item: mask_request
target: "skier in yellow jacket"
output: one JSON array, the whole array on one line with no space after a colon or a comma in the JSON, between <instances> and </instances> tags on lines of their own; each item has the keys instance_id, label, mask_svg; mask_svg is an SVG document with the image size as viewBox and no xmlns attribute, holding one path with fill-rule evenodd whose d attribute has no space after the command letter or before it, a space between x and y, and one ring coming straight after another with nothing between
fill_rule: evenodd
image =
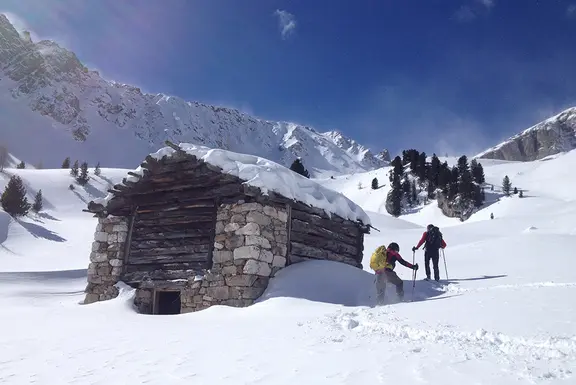
<instances>
[{"instance_id":1,"label":"skier in yellow jacket","mask_svg":"<svg viewBox=\"0 0 576 385\"><path fill-rule=\"evenodd\" d=\"M376 278L377 300L378 305L384 304L384 300L386 287L386 283L389 282L395 285L398 297L402 300L404 295L403 282L394 271L396 261L406 267L414 270L418 270L418 264L412 264L404 260L399 253L399 245L393 241L386 250L384 246L377 248L371 260L371 267L375 270Z\"/></svg>"}]
</instances>

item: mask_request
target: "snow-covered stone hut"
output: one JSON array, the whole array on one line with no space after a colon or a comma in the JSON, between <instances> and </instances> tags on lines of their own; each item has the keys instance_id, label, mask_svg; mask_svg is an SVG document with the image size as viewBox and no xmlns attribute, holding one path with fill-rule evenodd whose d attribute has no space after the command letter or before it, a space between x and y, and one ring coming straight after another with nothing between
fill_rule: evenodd
<instances>
[{"instance_id":1,"label":"snow-covered stone hut","mask_svg":"<svg viewBox=\"0 0 576 385\"><path fill-rule=\"evenodd\" d=\"M344 196L273 162L254 156L188 144L175 145L167 141L167 146L148 156L140 166L110 190L107 197L90 202L86 210L99 218L91 253L85 303L112 299L118 295L117 282L122 282L136 289L134 304L141 314L174 314L199 310L217 304L241 307L250 305L261 295L276 272L288 265L310 259L333 260L362 268L364 234L370 232L369 218L362 209Z\"/></svg>"}]
</instances>

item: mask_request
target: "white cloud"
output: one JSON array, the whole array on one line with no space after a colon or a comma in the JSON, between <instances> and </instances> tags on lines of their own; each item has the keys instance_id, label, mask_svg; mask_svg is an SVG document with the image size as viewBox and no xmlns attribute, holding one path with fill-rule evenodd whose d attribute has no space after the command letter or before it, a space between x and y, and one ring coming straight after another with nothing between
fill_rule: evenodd
<instances>
[{"instance_id":1,"label":"white cloud","mask_svg":"<svg viewBox=\"0 0 576 385\"><path fill-rule=\"evenodd\" d=\"M454 17L457 21L462 22L469 22L483 15L487 15L492 9L495 5L495 0L469 0L467 4L461 6L458 10L454 12Z\"/></svg>"},{"instance_id":2,"label":"white cloud","mask_svg":"<svg viewBox=\"0 0 576 385\"><path fill-rule=\"evenodd\" d=\"M467 22L475 19L476 15L472 9L468 6L462 6L456 11L454 15L457 20L461 22Z\"/></svg>"},{"instance_id":3,"label":"white cloud","mask_svg":"<svg viewBox=\"0 0 576 385\"><path fill-rule=\"evenodd\" d=\"M279 26L282 38L285 39L295 32L297 25L297 23L294 15L284 10L277 9L274 13L274 15L278 16L279 22Z\"/></svg>"},{"instance_id":4,"label":"white cloud","mask_svg":"<svg viewBox=\"0 0 576 385\"><path fill-rule=\"evenodd\" d=\"M569 4L566 10L566 15L571 18L576 18L576 4Z\"/></svg>"},{"instance_id":5,"label":"white cloud","mask_svg":"<svg viewBox=\"0 0 576 385\"><path fill-rule=\"evenodd\" d=\"M480 3L485 7L489 9L493 7L495 4L495 0L476 0Z\"/></svg>"}]
</instances>

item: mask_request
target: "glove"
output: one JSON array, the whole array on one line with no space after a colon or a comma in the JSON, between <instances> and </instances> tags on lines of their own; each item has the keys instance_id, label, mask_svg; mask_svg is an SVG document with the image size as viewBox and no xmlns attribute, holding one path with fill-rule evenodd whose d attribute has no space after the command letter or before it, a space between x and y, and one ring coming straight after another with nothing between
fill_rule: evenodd
<instances>
[{"instance_id":1,"label":"glove","mask_svg":"<svg viewBox=\"0 0 576 385\"><path fill-rule=\"evenodd\" d=\"M417 271L419 269L419 265L416 263L417 264L413 265L413 270Z\"/></svg>"},{"instance_id":2,"label":"glove","mask_svg":"<svg viewBox=\"0 0 576 385\"><path fill-rule=\"evenodd\" d=\"M414 252L419 249L415 247L413 247L412 250Z\"/></svg>"}]
</instances>

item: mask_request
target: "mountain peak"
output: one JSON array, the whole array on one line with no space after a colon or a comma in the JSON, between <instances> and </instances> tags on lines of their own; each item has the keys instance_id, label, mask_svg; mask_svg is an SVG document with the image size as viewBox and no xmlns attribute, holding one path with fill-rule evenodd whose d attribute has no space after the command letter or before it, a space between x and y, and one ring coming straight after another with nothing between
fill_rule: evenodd
<instances>
[{"instance_id":1,"label":"mountain peak","mask_svg":"<svg viewBox=\"0 0 576 385\"><path fill-rule=\"evenodd\" d=\"M9 100L14 114L2 139L7 142L10 151L28 162L42 161L48 167L59 166L65 156L71 156L94 164L99 161L113 167L132 167L153 149L163 146L164 140L169 139L179 142L187 142L260 156L288 166L299 156L312 176L326 171L331 174L361 172L384 166L385 162L373 155L369 149L346 137L339 130L322 133L310 127L289 122L278 122L260 119L231 108L209 105L163 94L145 94L138 87L102 79L97 72L88 70L72 52L49 40L31 43L20 36L4 15L0 17L0 100ZM44 148L48 134L60 152L49 150L37 151Z\"/></svg>"}]
</instances>

